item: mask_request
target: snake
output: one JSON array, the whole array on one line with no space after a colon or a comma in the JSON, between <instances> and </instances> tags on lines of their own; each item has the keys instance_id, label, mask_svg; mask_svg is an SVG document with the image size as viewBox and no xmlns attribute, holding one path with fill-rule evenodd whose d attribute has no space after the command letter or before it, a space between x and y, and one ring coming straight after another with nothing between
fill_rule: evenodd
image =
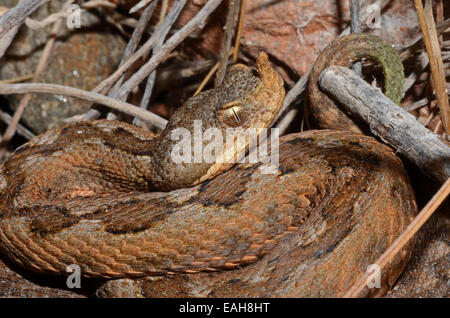
<instances>
[{"instance_id":1,"label":"snake","mask_svg":"<svg viewBox=\"0 0 450 318\"><path fill-rule=\"evenodd\" d=\"M0 252L19 266L38 273L68 275L67 268L76 263L84 276L112 279L202 273L238 272L264 261L267 255L280 253L280 247L289 238L305 255L296 259L284 254L283 259L296 268L308 265L311 270L298 278L297 285L308 284L306 295L338 295L350 287L370 263L374 261L405 228L417 212L413 191L401 161L390 148L356 131L356 125L317 88L317 74L330 63L351 64L355 58L378 56L386 75L385 84L398 100L401 63L392 47L374 36L353 35L339 38L325 48L315 63L308 89L312 107L324 129L290 134L279 138L279 162L272 174L264 172L265 163L236 162L237 153L249 151L250 147L275 120L283 104L285 94L283 78L270 66L267 54L261 51L256 62L256 71L240 63L230 67L221 85L190 98L174 112L164 130L158 135L121 121L96 120L69 124L61 128L49 130L17 148L2 165L0 176ZM173 155L181 146L172 133L178 129L196 137L211 128L225 135L229 129L259 128L241 144L223 142L215 152L212 162L198 161L174 162ZM413 244L408 244L389 267L389 274L383 275L391 284L401 272L411 254ZM200 138L200 144L205 148L212 139ZM188 147L185 153L195 155L195 150Z\"/></svg>"}]
</instances>

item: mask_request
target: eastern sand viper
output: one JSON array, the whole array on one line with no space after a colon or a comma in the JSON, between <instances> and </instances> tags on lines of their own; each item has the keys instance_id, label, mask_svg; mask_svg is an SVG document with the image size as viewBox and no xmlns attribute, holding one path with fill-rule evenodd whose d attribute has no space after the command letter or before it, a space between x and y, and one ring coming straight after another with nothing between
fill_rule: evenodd
<instances>
[{"instance_id":1,"label":"eastern sand viper","mask_svg":"<svg viewBox=\"0 0 450 318\"><path fill-rule=\"evenodd\" d=\"M370 137L348 131L316 130L284 136L280 140L278 169L276 174L261 174L260 164L211 164L207 163L175 164L170 156L175 143L170 137L173 129L183 127L194 132L193 120L202 120L202 129L217 127L223 133L227 127L268 127L277 115L284 98L283 80L268 64L267 54L260 54L257 63L258 77L247 67L239 64L232 67L222 85L190 99L176 111L165 130L157 137L131 125L119 122L101 120L74 124L42 134L17 149L3 165L0 177L1 204L0 217L0 249L9 259L28 269L41 273L66 274L67 265L78 264L84 276L116 278L236 269L235 274L269 260L260 259L268 253L275 265L280 256L297 272L302 267L302 273L295 281L297 293L291 292L284 295L321 296L337 296L342 294L388 246L410 221L416 210L414 196L401 162L390 149ZM356 46L366 48L382 42L373 37L353 36L334 42L323 54L347 56ZM400 273L411 253L410 243L383 275L383 284L392 283ZM276 289L262 286L256 294L262 296L281 295ZM233 148L224 146L219 156L229 158L234 156ZM287 254L283 247L290 241L295 250ZM315 92L315 81L309 90Z\"/></svg>"}]
</instances>

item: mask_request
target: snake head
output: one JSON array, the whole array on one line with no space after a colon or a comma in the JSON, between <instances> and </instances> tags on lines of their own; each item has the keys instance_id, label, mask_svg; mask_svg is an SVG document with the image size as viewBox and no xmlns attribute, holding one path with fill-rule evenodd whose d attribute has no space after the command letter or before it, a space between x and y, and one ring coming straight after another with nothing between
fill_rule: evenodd
<instances>
[{"instance_id":1,"label":"snake head","mask_svg":"<svg viewBox=\"0 0 450 318\"><path fill-rule=\"evenodd\" d=\"M257 59L257 77L250 68L242 64L237 64L231 67L219 89L228 93L223 98L224 102L218 105L217 115L218 121L224 128L232 127L251 128L268 128L274 121L282 105L285 95L284 84L280 75L273 70L269 63L268 57L265 52L261 52Z\"/></svg>"},{"instance_id":2,"label":"snake head","mask_svg":"<svg viewBox=\"0 0 450 318\"><path fill-rule=\"evenodd\" d=\"M218 162L236 162L240 160L251 144L255 144L262 129L269 128L276 118L284 100L285 95L284 84L280 75L270 66L267 54L262 51L257 58L257 77L248 66L240 64L234 65L230 70L223 82L222 86L227 88L232 87L232 90L238 94L234 99L225 103L221 104L217 112L217 120L227 132L228 137L229 128L235 128L234 132L236 135L241 134L241 138L237 137L232 145L228 144L228 138L222 149L222 153L217 158L217 163L212 165L207 175L207 179L226 169L229 166ZM234 95L228 93L228 99Z\"/></svg>"},{"instance_id":3,"label":"snake head","mask_svg":"<svg viewBox=\"0 0 450 318\"><path fill-rule=\"evenodd\" d=\"M251 68L241 64L236 64L229 69L222 83L219 87L203 92L189 99L172 115L166 128L158 139L153 158L154 167L157 167L158 180L155 184L157 188L170 189L192 186L211 178L228 169L241 158L243 153L256 141L262 129L269 128L275 119L283 103L285 95L282 77L271 68L266 52L261 52L257 59L257 75ZM228 143L227 135L229 130L244 129L244 140L233 144ZM178 151L189 152L188 158L202 159L189 162L173 162L174 149ZM208 157L213 159L205 162L205 154L199 156L195 154L197 148L201 150L214 148L214 154ZM186 138L173 140L173 132L181 129L190 136L187 141L190 145L186 145ZM211 139L218 140L221 146L217 147L217 143L211 146ZM247 133L248 129L255 129L257 134ZM198 141L202 144L198 148Z\"/></svg>"}]
</instances>

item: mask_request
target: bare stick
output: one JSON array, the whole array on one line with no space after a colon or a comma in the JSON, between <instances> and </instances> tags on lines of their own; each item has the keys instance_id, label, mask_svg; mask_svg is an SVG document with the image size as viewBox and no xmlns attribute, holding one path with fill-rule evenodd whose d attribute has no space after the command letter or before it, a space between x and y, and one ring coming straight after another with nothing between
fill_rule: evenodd
<instances>
[{"instance_id":1,"label":"bare stick","mask_svg":"<svg viewBox=\"0 0 450 318\"><path fill-rule=\"evenodd\" d=\"M38 8L50 0L22 0L13 8L12 8L0 17L0 38L2 38L5 34L16 26L20 26L27 17Z\"/></svg>"},{"instance_id":2,"label":"bare stick","mask_svg":"<svg viewBox=\"0 0 450 318\"><path fill-rule=\"evenodd\" d=\"M243 25L245 14L246 4L246 0L241 0L240 14L239 19L238 27L236 37L235 44L233 52L233 62L236 62L238 57L241 36Z\"/></svg>"},{"instance_id":3,"label":"bare stick","mask_svg":"<svg viewBox=\"0 0 450 318\"><path fill-rule=\"evenodd\" d=\"M129 61L136 50L141 40L147 26L156 7L158 0L154 0L150 5L146 7L141 16L138 22L128 43L120 62L119 67L120 68L128 61ZM94 108L90 108L87 113L82 116L80 120L91 120L96 119L102 114L98 110ZM117 80L114 85L109 91L108 96L114 96L120 87L124 78L124 75L119 75ZM106 87L102 88L101 84L105 82L103 81L92 91L100 93L104 89L105 91L111 87L112 83ZM153 42L153 38L149 40Z\"/></svg>"},{"instance_id":4,"label":"bare stick","mask_svg":"<svg viewBox=\"0 0 450 318\"><path fill-rule=\"evenodd\" d=\"M399 152L415 164L428 175L432 177L442 184L450 177L450 148L435 134L420 124L415 117L399 107L382 93L378 88L373 87L358 76L351 70L345 67L331 66L322 72L318 82L322 88L336 98L348 112L359 117L367 123L372 133L393 146Z\"/></svg>"},{"instance_id":5,"label":"bare stick","mask_svg":"<svg viewBox=\"0 0 450 318\"><path fill-rule=\"evenodd\" d=\"M286 112L286 113L284 117L277 123L276 128L280 129L279 130L279 134L282 135L286 132L287 128L289 127L291 123L297 115L299 113L299 109L295 108L293 108Z\"/></svg>"},{"instance_id":6,"label":"bare stick","mask_svg":"<svg viewBox=\"0 0 450 318\"><path fill-rule=\"evenodd\" d=\"M131 37L129 41L125 50L119 66L122 66L131 56L136 50L141 40L147 26L150 20L158 2L158 0L154 0L150 5L146 7L139 19L138 23L134 29Z\"/></svg>"},{"instance_id":7,"label":"bare stick","mask_svg":"<svg viewBox=\"0 0 450 318\"><path fill-rule=\"evenodd\" d=\"M162 4L161 7L159 20L158 24L161 24L163 21L166 15L168 8L168 0L162 0Z\"/></svg>"},{"instance_id":8,"label":"bare stick","mask_svg":"<svg viewBox=\"0 0 450 318\"><path fill-rule=\"evenodd\" d=\"M135 12L148 5L152 0L143 0L139 2L136 5L130 9L129 13L131 14Z\"/></svg>"},{"instance_id":9,"label":"bare stick","mask_svg":"<svg viewBox=\"0 0 450 318\"><path fill-rule=\"evenodd\" d=\"M158 3L158 0L154 0L150 5L146 7L139 20L137 25L134 30L131 38L127 45L126 49L122 58L119 67L123 65L131 56L136 50L142 37L146 27L148 24L155 8ZM125 77L125 74L120 77L120 78L114 85L110 91L109 90L108 96L115 97ZM112 113L108 113L106 118L109 119L114 116L115 117ZM122 101L126 101L129 95L126 95L121 98ZM95 117L97 118L100 116L100 112L94 110L99 114ZM158 32L159 30L154 31Z\"/></svg>"},{"instance_id":10,"label":"bare stick","mask_svg":"<svg viewBox=\"0 0 450 318\"><path fill-rule=\"evenodd\" d=\"M2 36L0 36L0 58L2 57L12 42L16 35L19 29L20 25L16 25L8 31ZM6 8L1 7L0 12L0 16L4 16L6 12L10 12L11 11ZM26 0L22 0L18 3L17 7L22 6L25 4Z\"/></svg>"},{"instance_id":11,"label":"bare stick","mask_svg":"<svg viewBox=\"0 0 450 318\"><path fill-rule=\"evenodd\" d=\"M34 75L32 74L27 74L29 75L18 76L16 77L3 80L0 80L0 84L7 84L23 82L28 80L32 79Z\"/></svg>"},{"instance_id":12,"label":"bare stick","mask_svg":"<svg viewBox=\"0 0 450 318\"><path fill-rule=\"evenodd\" d=\"M198 95L203 89L206 85L210 79L215 73L217 70L219 66L219 62L217 62L210 70L202 81L201 83L196 90L193 95L194 96ZM229 53L230 56L233 53L234 49L231 49Z\"/></svg>"},{"instance_id":13,"label":"bare stick","mask_svg":"<svg viewBox=\"0 0 450 318\"><path fill-rule=\"evenodd\" d=\"M50 36L45 46L34 75L32 81L35 82L48 64L49 58L55 42L56 36L62 25L62 20L58 20L54 25ZM25 94L20 101L19 105L16 110L12 118L11 122L4 133L2 137L1 143L6 146L14 135L18 124L23 114L23 113L31 98L31 94ZM0 150L0 159L5 153L6 147ZM66 5L72 2L73 1L68 1Z\"/></svg>"},{"instance_id":14,"label":"bare stick","mask_svg":"<svg viewBox=\"0 0 450 318\"><path fill-rule=\"evenodd\" d=\"M2 57L12 42L16 35L18 31L19 27L16 26L5 34L1 39L0 37L0 58Z\"/></svg>"},{"instance_id":15,"label":"bare stick","mask_svg":"<svg viewBox=\"0 0 450 318\"><path fill-rule=\"evenodd\" d=\"M83 90L71 87L54 84L36 83L30 84L8 84L0 85L0 94L6 94L39 93L45 93L66 95L78 98L92 102L102 104L135 117L137 117L161 129L164 129L168 121L161 117L128 103L96 93Z\"/></svg>"},{"instance_id":16,"label":"bare stick","mask_svg":"<svg viewBox=\"0 0 450 318\"><path fill-rule=\"evenodd\" d=\"M155 55L161 48L169 32L173 25L176 21L183 8L186 4L188 0L180 0L175 2L166 17L160 25L161 28L158 31L159 36L155 43L153 51ZM149 76L147 82L146 88L144 94L141 104L141 108L146 109L152 93L153 88L156 75L156 69Z\"/></svg>"},{"instance_id":17,"label":"bare stick","mask_svg":"<svg viewBox=\"0 0 450 318\"><path fill-rule=\"evenodd\" d=\"M0 39L0 58L2 57L10 45L18 32L19 26L15 26L10 30L2 37ZM7 8L1 7L0 8L0 16L5 14L8 10Z\"/></svg>"},{"instance_id":18,"label":"bare stick","mask_svg":"<svg viewBox=\"0 0 450 318\"><path fill-rule=\"evenodd\" d=\"M434 212L450 193L450 177L441 187L439 190L422 210L408 226L405 230L392 244L376 261L374 264L378 265L381 271L387 264L391 262L394 257L409 241ZM354 298L358 297L360 293L366 286L371 274L370 272L366 272L343 296L345 298Z\"/></svg>"},{"instance_id":19,"label":"bare stick","mask_svg":"<svg viewBox=\"0 0 450 318\"><path fill-rule=\"evenodd\" d=\"M193 95L194 96L198 95L203 89L206 85L210 79L214 74L217 70L219 66L219 62L217 62L210 70L202 81L201 83L196 90Z\"/></svg>"},{"instance_id":20,"label":"bare stick","mask_svg":"<svg viewBox=\"0 0 450 318\"><path fill-rule=\"evenodd\" d=\"M360 1L358 0L350 0L350 7L351 23L350 25L352 34L353 33L361 33L361 29L360 12Z\"/></svg>"},{"instance_id":21,"label":"bare stick","mask_svg":"<svg viewBox=\"0 0 450 318\"><path fill-rule=\"evenodd\" d=\"M157 53L153 55L151 59L145 64L129 79L123 84L118 94L118 97L129 93L147 77L168 55L180 43L192 32L198 27L202 27L204 24L206 19L218 6L222 0L209 0L197 14L197 15L190 20L186 25L171 37L169 38Z\"/></svg>"},{"instance_id":22,"label":"bare stick","mask_svg":"<svg viewBox=\"0 0 450 318\"><path fill-rule=\"evenodd\" d=\"M155 30L155 31L147 42L137 51L121 66L111 75L94 88L92 91L97 93L106 91L121 77L123 73L127 71L137 60L145 55L147 55L154 46L160 34L164 28L165 22L163 22L158 29L159 31ZM91 109L83 116L82 116L81 120L87 120L94 119L98 117L98 113L95 109ZM129 94L135 86L130 89L125 91L122 88L114 92L114 98L120 98ZM156 63L155 67L165 58L165 54L160 54L158 63ZM136 85L137 86L144 79L149 75L154 68L147 74L140 74L144 76ZM186 36L181 39L180 42L191 33L189 32ZM197 17L202 11L206 6L195 16ZM130 82L131 77L125 84ZM183 30L183 27L177 34ZM220 2L222 0L215 0ZM175 34L171 39L177 35ZM163 48L167 45L165 45L161 48ZM191 20L188 24L192 22Z\"/></svg>"},{"instance_id":23,"label":"bare stick","mask_svg":"<svg viewBox=\"0 0 450 318\"><path fill-rule=\"evenodd\" d=\"M109 89L122 75L125 72L140 58L149 53L153 46L156 39L155 32L146 43L137 51L121 66L112 74L98 85L91 91L96 92L101 92Z\"/></svg>"},{"instance_id":24,"label":"bare stick","mask_svg":"<svg viewBox=\"0 0 450 318\"><path fill-rule=\"evenodd\" d=\"M437 0L436 3L436 22L437 24L441 24L443 22L444 18L444 14L443 1L441 0ZM439 41L441 44L443 40L443 36L441 34L439 37Z\"/></svg>"},{"instance_id":25,"label":"bare stick","mask_svg":"<svg viewBox=\"0 0 450 318\"><path fill-rule=\"evenodd\" d=\"M26 128L20 124L17 124L16 130L18 134L25 138L29 140L35 136L33 133ZM12 121L12 116L7 113L0 110L0 119L7 124L10 125Z\"/></svg>"},{"instance_id":26,"label":"bare stick","mask_svg":"<svg viewBox=\"0 0 450 318\"><path fill-rule=\"evenodd\" d=\"M360 33L362 32L361 28L360 11L360 1L358 0L350 0L350 10L351 20L350 25L352 34L353 33ZM356 63L355 62L352 68L355 72L357 74L362 77L362 65L361 61Z\"/></svg>"},{"instance_id":27,"label":"bare stick","mask_svg":"<svg viewBox=\"0 0 450 318\"><path fill-rule=\"evenodd\" d=\"M240 0L232 0L230 2L229 9L225 26L225 30L224 37L220 54L219 66L216 75L214 83L214 87L218 87L223 81L228 63L229 53L231 47L231 43L233 35L234 28L239 12Z\"/></svg>"},{"instance_id":28,"label":"bare stick","mask_svg":"<svg viewBox=\"0 0 450 318\"><path fill-rule=\"evenodd\" d=\"M430 100L426 97L421 99L417 101L416 101L412 104L408 106L402 108L406 111L410 112L422 107L430 103Z\"/></svg>"},{"instance_id":29,"label":"bare stick","mask_svg":"<svg viewBox=\"0 0 450 318\"><path fill-rule=\"evenodd\" d=\"M286 95L282 108L281 108L275 121L276 121L283 115L285 111L294 100L304 92L312 69L312 65L307 72L303 75L299 81L297 81L295 85L290 89Z\"/></svg>"},{"instance_id":30,"label":"bare stick","mask_svg":"<svg viewBox=\"0 0 450 318\"><path fill-rule=\"evenodd\" d=\"M133 54L136 50L138 46L144 32L145 28L150 20L154 10L159 0L155 0L148 6L146 8L141 16L129 42L128 43L123 56L119 65L119 67L123 65ZM119 80L118 80L110 91L107 96L114 97L119 89L125 76L126 75L122 75ZM125 98L121 100L126 100L126 96Z\"/></svg>"},{"instance_id":31,"label":"bare stick","mask_svg":"<svg viewBox=\"0 0 450 318\"><path fill-rule=\"evenodd\" d=\"M432 78L436 93L436 96L441 113L443 125L447 136L450 135L450 107L446 90L445 74L440 51L439 43L435 27L431 4L431 1L427 1L426 12L423 10L422 0L414 0L420 24L424 38L425 45L429 59Z\"/></svg>"},{"instance_id":32,"label":"bare stick","mask_svg":"<svg viewBox=\"0 0 450 318\"><path fill-rule=\"evenodd\" d=\"M161 29L160 28L159 36L155 43L155 47L152 49L155 55L161 48L170 30L177 19L183 8L187 2L187 0L180 0L175 2L166 17L160 25ZM147 109L149 104L153 89L156 77L156 69L150 73L147 79L146 88L145 86L144 94L141 101L140 108ZM139 121L136 117L133 121L133 124L139 125Z\"/></svg>"},{"instance_id":33,"label":"bare stick","mask_svg":"<svg viewBox=\"0 0 450 318\"><path fill-rule=\"evenodd\" d=\"M405 48L402 49L402 53L400 55L402 59L403 60L404 60L413 55L414 53L415 52L419 50L424 46L423 35L420 35L417 40L415 40L413 44L409 45ZM445 20L435 28L438 35L440 35L445 32L449 27L450 29L450 18Z\"/></svg>"}]
</instances>

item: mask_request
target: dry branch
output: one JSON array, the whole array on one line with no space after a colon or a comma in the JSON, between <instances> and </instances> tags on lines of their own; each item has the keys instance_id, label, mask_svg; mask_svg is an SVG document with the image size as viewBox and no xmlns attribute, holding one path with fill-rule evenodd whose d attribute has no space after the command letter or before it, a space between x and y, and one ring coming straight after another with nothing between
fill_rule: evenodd
<instances>
[{"instance_id":1,"label":"dry branch","mask_svg":"<svg viewBox=\"0 0 450 318\"><path fill-rule=\"evenodd\" d=\"M167 120L133 105L100 94L62 85L39 83L34 83L32 84L6 84L0 85L0 94L6 94L4 95L12 94L35 93L44 93L66 95L74 97L96 103L99 103L138 118L163 130L167 124Z\"/></svg>"},{"instance_id":2,"label":"dry branch","mask_svg":"<svg viewBox=\"0 0 450 318\"><path fill-rule=\"evenodd\" d=\"M155 0L144 10L136 26L124 52L117 71L99 84L93 90L93 92L98 93L109 90L108 96L114 97L123 82L124 78L123 74L126 70L126 66L123 64L130 66L138 59L136 50L154 11L159 0ZM91 106L91 107L81 118L81 120L94 120L101 116L101 112ZM155 38L151 37L139 51L143 55L145 55L152 49ZM115 74L114 80L110 78ZM122 67L123 71L118 72ZM157 31L153 32L157 34ZM68 121L72 121L70 118Z\"/></svg>"},{"instance_id":3,"label":"dry branch","mask_svg":"<svg viewBox=\"0 0 450 318\"><path fill-rule=\"evenodd\" d=\"M161 48L169 32L176 21L179 15L186 4L188 0L179 0L174 3L170 11L162 22L158 27L159 33L158 39L157 39L153 48L153 54L156 54ZM144 109L148 108L156 79L156 69L149 74L143 96L141 100L140 107ZM133 124L139 126L139 121L136 117L133 121ZM123 96L121 100L124 100Z\"/></svg>"},{"instance_id":4,"label":"dry branch","mask_svg":"<svg viewBox=\"0 0 450 318\"><path fill-rule=\"evenodd\" d=\"M402 53L400 55L403 61L411 56L416 52L423 48L424 44L423 37L423 35L420 35L414 42L414 43L402 49ZM439 36L443 33L449 28L450 28L450 18L445 20L436 27L436 32Z\"/></svg>"},{"instance_id":5,"label":"dry branch","mask_svg":"<svg viewBox=\"0 0 450 318\"><path fill-rule=\"evenodd\" d=\"M435 134L420 124L415 117L399 107L382 93L378 88L374 88L349 69L344 67L332 66L322 72L319 81L322 88L336 98L348 112L359 117L367 123L372 133L393 146L402 154L427 174L441 183L445 182L450 176L450 148Z\"/></svg>"},{"instance_id":6,"label":"dry branch","mask_svg":"<svg viewBox=\"0 0 450 318\"><path fill-rule=\"evenodd\" d=\"M17 33L19 28L17 25L16 27L15 27L7 32L1 39L0 37L0 58L2 57L8 48L11 44Z\"/></svg>"},{"instance_id":7,"label":"dry branch","mask_svg":"<svg viewBox=\"0 0 450 318\"><path fill-rule=\"evenodd\" d=\"M145 65L121 86L115 93L115 98L120 98L128 94L143 80L168 56L170 52L192 32L198 27L202 27L207 17L215 10L222 0L209 0L197 14L197 15L193 18L181 29L172 36L153 56ZM98 93L108 89L140 58L148 54L154 46L160 35L163 29L162 24L159 32L154 32L149 40L137 51L121 66L111 75L94 88L93 92ZM97 118L98 112L91 108L80 120L88 120Z\"/></svg>"},{"instance_id":8,"label":"dry branch","mask_svg":"<svg viewBox=\"0 0 450 318\"><path fill-rule=\"evenodd\" d=\"M240 12L238 25L235 42L233 53L233 60L234 64L237 60L240 46L240 41L243 27L243 23L245 14L246 4L246 0L241 0Z\"/></svg>"},{"instance_id":9,"label":"dry branch","mask_svg":"<svg viewBox=\"0 0 450 318\"><path fill-rule=\"evenodd\" d=\"M179 15L186 4L188 0L179 0L174 3L170 11L164 20L160 25L161 29L158 37L153 48L153 53L156 54L161 48L169 32L176 21ZM146 109L150 100L151 95L153 90L154 83L156 78L156 70L153 70L148 77L146 86L143 97L141 103L141 108Z\"/></svg>"},{"instance_id":10,"label":"dry branch","mask_svg":"<svg viewBox=\"0 0 450 318\"><path fill-rule=\"evenodd\" d=\"M131 14L135 12L136 12L149 4L152 0L143 0L139 2L134 6L130 9L129 13Z\"/></svg>"},{"instance_id":11,"label":"dry branch","mask_svg":"<svg viewBox=\"0 0 450 318\"><path fill-rule=\"evenodd\" d=\"M118 94L118 97L129 93L147 77L161 62L165 60L171 51L176 47L192 32L196 29L203 26L207 17L215 10L222 1L223 0L209 0L202 8L185 26L168 39L158 52L154 54L150 60L145 64L129 79L123 84Z\"/></svg>"},{"instance_id":12,"label":"dry branch","mask_svg":"<svg viewBox=\"0 0 450 318\"><path fill-rule=\"evenodd\" d=\"M20 26L27 17L38 8L50 0L21 0L15 7L8 10L5 14L0 17L0 39L9 31L15 27Z\"/></svg>"},{"instance_id":13,"label":"dry branch","mask_svg":"<svg viewBox=\"0 0 450 318\"><path fill-rule=\"evenodd\" d=\"M18 134L25 138L29 140L35 136L33 133L23 126L19 124L17 124L16 131ZM0 110L0 120L9 125L12 123L12 116L7 113Z\"/></svg>"},{"instance_id":14,"label":"dry branch","mask_svg":"<svg viewBox=\"0 0 450 318\"><path fill-rule=\"evenodd\" d=\"M229 55L233 33L238 15L239 14L240 0L232 0L229 5L227 18L225 26L225 31L221 49L220 54L220 58L218 70L217 69L214 85L214 87L218 87L223 81L228 63Z\"/></svg>"},{"instance_id":15,"label":"dry branch","mask_svg":"<svg viewBox=\"0 0 450 318\"><path fill-rule=\"evenodd\" d=\"M359 0L350 0L350 13L351 19L350 24L351 32L354 33L361 33L362 31L361 27L360 10L360 4ZM357 74L361 76L362 74L362 63L360 62L355 62L352 68Z\"/></svg>"},{"instance_id":16,"label":"dry branch","mask_svg":"<svg viewBox=\"0 0 450 318\"><path fill-rule=\"evenodd\" d=\"M0 150L0 158L2 158L6 152L6 146L10 141L14 135L17 127L26 107L31 99L31 94L25 94L22 98L12 118L11 122L8 126L2 137L1 141L4 148ZM53 48L56 40L56 36L58 33L62 25L62 20L58 20L54 25L52 29L51 35L48 39L43 51L42 55L39 60L37 67L32 79L33 82L36 82L39 77L46 67L48 63ZM63 6L65 7L74 1L69 1Z\"/></svg>"},{"instance_id":17,"label":"dry branch","mask_svg":"<svg viewBox=\"0 0 450 318\"><path fill-rule=\"evenodd\" d=\"M9 46L16 35L22 22L38 7L47 1L44 1L40 4L36 4L35 3L36 7L32 7L32 3L25 0L21 0L16 7L13 8L0 15L0 58L3 56Z\"/></svg>"},{"instance_id":18,"label":"dry branch","mask_svg":"<svg viewBox=\"0 0 450 318\"><path fill-rule=\"evenodd\" d=\"M436 97L441 113L442 122L447 135L448 137L450 134L450 108L446 89L445 74L436 30L431 6L431 1L427 1L425 13L422 4L422 0L415 0L414 2L416 7L418 16L424 39L426 49L429 59L432 78L436 93Z\"/></svg>"}]
</instances>

